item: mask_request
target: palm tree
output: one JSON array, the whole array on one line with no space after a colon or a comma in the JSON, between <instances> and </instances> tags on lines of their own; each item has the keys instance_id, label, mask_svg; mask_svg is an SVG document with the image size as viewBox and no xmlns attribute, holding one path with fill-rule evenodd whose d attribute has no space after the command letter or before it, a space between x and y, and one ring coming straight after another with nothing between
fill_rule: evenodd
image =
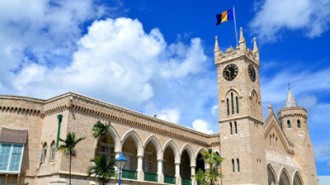
<instances>
[{"instance_id":1,"label":"palm tree","mask_svg":"<svg viewBox=\"0 0 330 185\"><path fill-rule=\"evenodd\" d=\"M64 144L61 144L58 148L58 150L63 152L67 154L69 154L69 185L71 185L71 172L72 156L76 155L75 154L75 148L78 143L84 139L85 139L84 137L76 139L75 134L74 132L69 132L64 140L60 138L58 139Z\"/></svg>"},{"instance_id":2,"label":"palm tree","mask_svg":"<svg viewBox=\"0 0 330 185\"><path fill-rule=\"evenodd\" d=\"M88 171L88 175L94 175L98 178L100 183L102 183L102 185L104 185L108 182L109 182L111 177L114 173L115 172L114 165L114 160L109 160L108 162L106 158L103 154L102 156L97 156L93 159L89 160L95 164L91 166L89 166Z\"/></svg>"},{"instance_id":3,"label":"palm tree","mask_svg":"<svg viewBox=\"0 0 330 185\"><path fill-rule=\"evenodd\" d=\"M107 125L99 121L98 122L94 124L92 129L92 133L94 137L94 138L98 138L102 136L106 135L107 131L108 131L109 125Z\"/></svg>"},{"instance_id":4,"label":"palm tree","mask_svg":"<svg viewBox=\"0 0 330 185\"><path fill-rule=\"evenodd\" d=\"M209 166L209 169L205 170L205 172L204 172L201 170L199 170L195 176L197 181L201 184L205 184L214 185L217 180L218 177L222 178L222 175L220 167L221 163L224 159L217 153L216 152L212 152L212 150L202 151L201 153L205 161Z\"/></svg>"}]
</instances>

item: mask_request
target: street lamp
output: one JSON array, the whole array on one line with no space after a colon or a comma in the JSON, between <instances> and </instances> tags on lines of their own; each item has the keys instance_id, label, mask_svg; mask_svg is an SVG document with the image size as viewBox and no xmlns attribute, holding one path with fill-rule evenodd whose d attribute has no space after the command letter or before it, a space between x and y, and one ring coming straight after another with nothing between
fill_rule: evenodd
<instances>
[{"instance_id":1,"label":"street lamp","mask_svg":"<svg viewBox=\"0 0 330 185\"><path fill-rule=\"evenodd\" d=\"M127 159L123 156L122 151L119 156L115 159L115 164L118 168L119 170L119 174L118 185L121 185L121 180L122 170L125 166L127 161Z\"/></svg>"}]
</instances>

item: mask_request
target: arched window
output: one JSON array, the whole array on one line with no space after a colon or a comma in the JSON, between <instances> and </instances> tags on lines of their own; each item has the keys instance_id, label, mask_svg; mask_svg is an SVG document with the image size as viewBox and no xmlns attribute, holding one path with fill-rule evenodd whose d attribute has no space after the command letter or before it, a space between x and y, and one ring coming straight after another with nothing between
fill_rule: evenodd
<instances>
[{"instance_id":1,"label":"arched window","mask_svg":"<svg viewBox=\"0 0 330 185\"><path fill-rule=\"evenodd\" d=\"M238 158L237 161L237 171L240 172L240 163Z\"/></svg>"},{"instance_id":2,"label":"arched window","mask_svg":"<svg viewBox=\"0 0 330 185\"><path fill-rule=\"evenodd\" d=\"M301 123L299 119L297 121L297 127L300 128L301 128Z\"/></svg>"},{"instance_id":3,"label":"arched window","mask_svg":"<svg viewBox=\"0 0 330 185\"><path fill-rule=\"evenodd\" d=\"M231 93L231 100L232 110L232 114L234 114L235 113L234 108L234 102L233 93Z\"/></svg>"},{"instance_id":4,"label":"arched window","mask_svg":"<svg viewBox=\"0 0 330 185\"><path fill-rule=\"evenodd\" d=\"M229 110L229 99L227 97L227 114L228 116L230 111Z\"/></svg>"},{"instance_id":5,"label":"arched window","mask_svg":"<svg viewBox=\"0 0 330 185\"><path fill-rule=\"evenodd\" d=\"M291 128L291 123L289 119L287 122L287 127L290 128Z\"/></svg>"},{"instance_id":6,"label":"arched window","mask_svg":"<svg viewBox=\"0 0 330 185\"><path fill-rule=\"evenodd\" d=\"M237 135L237 124L235 120L234 124L235 126L235 132Z\"/></svg>"},{"instance_id":7,"label":"arched window","mask_svg":"<svg viewBox=\"0 0 330 185\"><path fill-rule=\"evenodd\" d=\"M56 146L54 141L52 141L50 148L50 152L49 161L54 161L55 160Z\"/></svg>"},{"instance_id":8,"label":"arched window","mask_svg":"<svg viewBox=\"0 0 330 185\"><path fill-rule=\"evenodd\" d=\"M236 95L236 110L238 114L239 112L239 106L238 97Z\"/></svg>"},{"instance_id":9,"label":"arched window","mask_svg":"<svg viewBox=\"0 0 330 185\"><path fill-rule=\"evenodd\" d=\"M272 145L272 135L270 135L270 145Z\"/></svg>"},{"instance_id":10,"label":"arched window","mask_svg":"<svg viewBox=\"0 0 330 185\"><path fill-rule=\"evenodd\" d=\"M276 136L275 143L276 148L277 147L277 143L278 139Z\"/></svg>"},{"instance_id":11,"label":"arched window","mask_svg":"<svg viewBox=\"0 0 330 185\"><path fill-rule=\"evenodd\" d=\"M230 134L233 134L233 131L232 122L230 122Z\"/></svg>"},{"instance_id":12,"label":"arched window","mask_svg":"<svg viewBox=\"0 0 330 185\"><path fill-rule=\"evenodd\" d=\"M233 158L232 161L232 172L235 172L235 162Z\"/></svg>"},{"instance_id":13,"label":"arched window","mask_svg":"<svg viewBox=\"0 0 330 185\"><path fill-rule=\"evenodd\" d=\"M45 161L45 160L47 153L47 143L45 142L42 148L40 160L41 163L44 163Z\"/></svg>"}]
</instances>

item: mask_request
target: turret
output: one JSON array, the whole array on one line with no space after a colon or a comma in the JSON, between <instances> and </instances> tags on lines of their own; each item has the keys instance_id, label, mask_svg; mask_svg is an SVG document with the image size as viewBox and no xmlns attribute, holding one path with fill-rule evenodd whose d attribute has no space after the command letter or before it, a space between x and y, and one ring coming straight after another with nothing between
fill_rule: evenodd
<instances>
[{"instance_id":1,"label":"turret","mask_svg":"<svg viewBox=\"0 0 330 185\"><path fill-rule=\"evenodd\" d=\"M281 109L278 113L278 117L282 127L283 131L288 139L294 146L294 153L295 153L294 157L299 163L302 167L303 177L304 184L308 185L312 185L317 184L317 177L315 163L310 161L314 161L314 156L313 147L310 138L308 128L308 115L306 109L302 107L299 107L297 101L296 101L290 88L289 87L285 107Z\"/></svg>"}]
</instances>

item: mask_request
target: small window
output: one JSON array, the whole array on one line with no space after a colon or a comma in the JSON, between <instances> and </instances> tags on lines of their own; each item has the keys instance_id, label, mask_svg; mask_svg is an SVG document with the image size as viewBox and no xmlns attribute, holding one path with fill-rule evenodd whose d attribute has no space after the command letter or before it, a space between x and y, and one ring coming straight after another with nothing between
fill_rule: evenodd
<instances>
[{"instance_id":1,"label":"small window","mask_svg":"<svg viewBox=\"0 0 330 185\"><path fill-rule=\"evenodd\" d=\"M238 158L237 161L237 171L240 172L240 163Z\"/></svg>"},{"instance_id":2,"label":"small window","mask_svg":"<svg viewBox=\"0 0 330 185\"><path fill-rule=\"evenodd\" d=\"M233 134L233 131L232 122L230 122L230 134Z\"/></svg>"},{"instance_id":3,"label":"small window","mask_svg":"<svg viewBox=\"0 0 330 185\"><path fill-rule=\"evenodd\" d=\"M290 128L291 128L291 123L289 119L287 122L287 127Z\"/></svg>"},{"instance_id":4,"label":"small window","mask_svg":"<svg viewBox=\"0 0 330 185\"><path fill-rule=\"evenodd\" d=\"M234 122L235 128L235 133L237 134L238 133L237 129L237 125L236 121Z\"/></svg>"},{"instance_id":5,"label":"small window","mask_svg":"<svg viewBox=\"0 0 330 185\"><path fill-rule=\"evenodd\" d=\"M228 116L230 111L229 110L229 99L227 97L227 114Z\"/></svg>"},{"instance_id":6,"label":"small window","mask_svg":"<svg viewBox=\"0 0 330 185\"><path fill-rule=\"evenodd\" d=\"M231 93L231 100L232 110L232 114L234 114L235 113L234 108L234 102L233 93Z\"/></svg>"},{"instance_id":7,"label":"small window","mask_svg":"<svg viewBox=\"0 0 330 185\"><path fill-rule=\"evenodd\" d=\"M44 143L41 153L40 162L43 163L44 163L47 155L47 143Z\"/></svg>"},{"instance_id":8,"label":"small window","mask_svg":"<svg viewBox=\"0 0 330 185\"><path fill-rule=\"evenodd\" d=\"M238 97L236 95L236 108L238 114L239 112L239 106Z\"/></svg>"},{"instance_id":9,"label":"small window","mask_svg":"<svg viewBox=\"0 0 330 185\"><path fill-rule=\"evenodd\" d=\"M301 123L299 119L297 121L297 127L300 128L301 128Z\"/></svg>"},{"instance_id":10,"label":"small window","mask_svg":"<svg viewBox=\"0 0 330 185\"><path fill-rule=\"evenodd\" d=\"M233 158L232 161L232 172L235 172L235 162Z\"/></svg>"},{"instance_id":11,"label":"small window","mask_svg":"<svg viewBox=\"0 0 330 185\"><path fill-rule=\"evenodd\" d=\"M277 147L278 139L276 136L275 143L276 148Z\"/></svg>"},{"instance_id":12,"label":"small window","mask_svg":"<svg viewBox=\"0 0 330 185\"><path fill-rule=\"evenodd\" d=\"M55 142L53 141L50 147L50 152L49 161L54 161L55 160L56 148Z\"/></svg>"}]
</instances>

